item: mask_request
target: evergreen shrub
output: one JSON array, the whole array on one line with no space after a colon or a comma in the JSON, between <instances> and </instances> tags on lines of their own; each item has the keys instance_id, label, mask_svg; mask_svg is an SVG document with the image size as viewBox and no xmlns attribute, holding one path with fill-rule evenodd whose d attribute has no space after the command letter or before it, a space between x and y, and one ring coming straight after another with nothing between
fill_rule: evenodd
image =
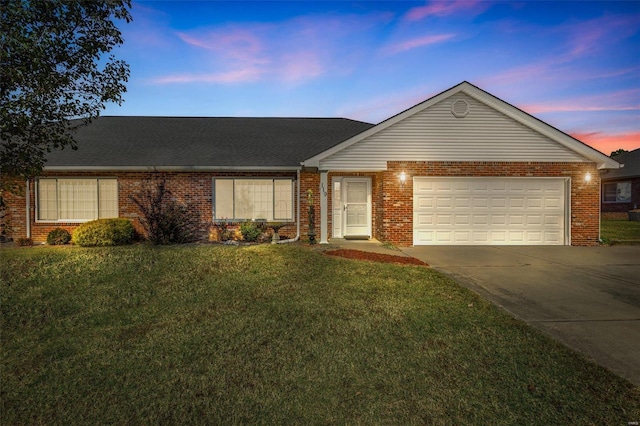
<instances>
[{"instance_id":1,"label":"evergreen shrub","mask_svg":"<svg viewBox=\"0 0 640 426\"><path fill-rule=\"evenodd\" d=\"M56 228L48 233L46 242L50 245L63 245L69 243L71 240L71 234L66 229L60 228Z\"/></svg>"},{"instance_id":2,"label":"evergreen shrub","mask_svg":"<svg viewBox=\"0 0 640 426\"><path fill-rule=\"evenodd\" d=\"M134 228L132 224L128 219L120 218L115 218L111 219L100 219L84 223L74 230L72 237L72 243L85 247L94 246L113 246L130 244L134 236Z\"/></svg>"}]
</instances>

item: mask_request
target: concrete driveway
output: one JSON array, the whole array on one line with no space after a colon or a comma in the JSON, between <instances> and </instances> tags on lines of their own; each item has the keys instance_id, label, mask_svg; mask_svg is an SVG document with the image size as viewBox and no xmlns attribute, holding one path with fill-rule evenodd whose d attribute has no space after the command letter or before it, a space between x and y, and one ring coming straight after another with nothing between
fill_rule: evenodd
<instances>
[{"instance_id":1,"label":"concrete driveway","mask_svg":"<svg viewBox=\"0 0 640 426\"><path fill-rule=\"evenodd\" d=\"M601 365L640 386L640 246L586 247L546 246L423 246L401 249L407 254L424 261L468 288L566 345L586 355Z\"/></svg>"}]
</instances>

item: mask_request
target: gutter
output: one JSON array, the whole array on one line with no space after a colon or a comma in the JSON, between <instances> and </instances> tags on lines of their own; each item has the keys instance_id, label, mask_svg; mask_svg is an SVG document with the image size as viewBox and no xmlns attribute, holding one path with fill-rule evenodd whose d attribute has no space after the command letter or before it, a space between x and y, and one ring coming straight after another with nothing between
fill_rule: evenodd
<instances>
[{"instance_id":1,"label":"gutter","mask_svg":"<svg viewBox=\"0 0 640 426\"><path fill-rule=\"evenodd\" d=\"M245 172L249 171L258 172L263 171L267 172L286 171L294 171L299 170L300 166L94 166L90 167L84 166L45 166L43 170L47 172L82 172L103 171L142 172L232 172L236 171Z\"/></svg>"}]
</instances>

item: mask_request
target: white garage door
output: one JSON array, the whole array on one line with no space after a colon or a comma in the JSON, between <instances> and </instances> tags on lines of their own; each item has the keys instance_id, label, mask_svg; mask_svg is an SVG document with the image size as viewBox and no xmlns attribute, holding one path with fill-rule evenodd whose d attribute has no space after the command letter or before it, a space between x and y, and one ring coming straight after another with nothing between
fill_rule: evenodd
<instances>
[{"instance_id":1,"label":"white garage door","mask_svg":"<svg viewBox=\"0 0 640 426\"><path fill-rule=\"evenodd\" d=\"M568 243L566 232L566 200L565 179L547 178L448 178L414 177L414 245L563 245Z\"/></svg>"}]
</instances>

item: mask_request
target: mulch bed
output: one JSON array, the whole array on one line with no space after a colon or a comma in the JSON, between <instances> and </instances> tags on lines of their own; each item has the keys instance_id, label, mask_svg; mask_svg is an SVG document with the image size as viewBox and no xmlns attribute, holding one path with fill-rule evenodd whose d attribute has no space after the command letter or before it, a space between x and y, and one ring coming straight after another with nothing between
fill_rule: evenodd
<instances>
[{"instance_id":1,"label":"mulch bed","mask_svg":"<svg viewBox=\"0 0 640 426\"><path fill-rule=\"evenodd\" d=\"M371 261L387 263L394 263L408 265L428 266L427 264L413 257L397 256L385 254L375 253L349 249L339 249L326 251L323 254L351 259Z\"/></svg>"}]
</instances>

